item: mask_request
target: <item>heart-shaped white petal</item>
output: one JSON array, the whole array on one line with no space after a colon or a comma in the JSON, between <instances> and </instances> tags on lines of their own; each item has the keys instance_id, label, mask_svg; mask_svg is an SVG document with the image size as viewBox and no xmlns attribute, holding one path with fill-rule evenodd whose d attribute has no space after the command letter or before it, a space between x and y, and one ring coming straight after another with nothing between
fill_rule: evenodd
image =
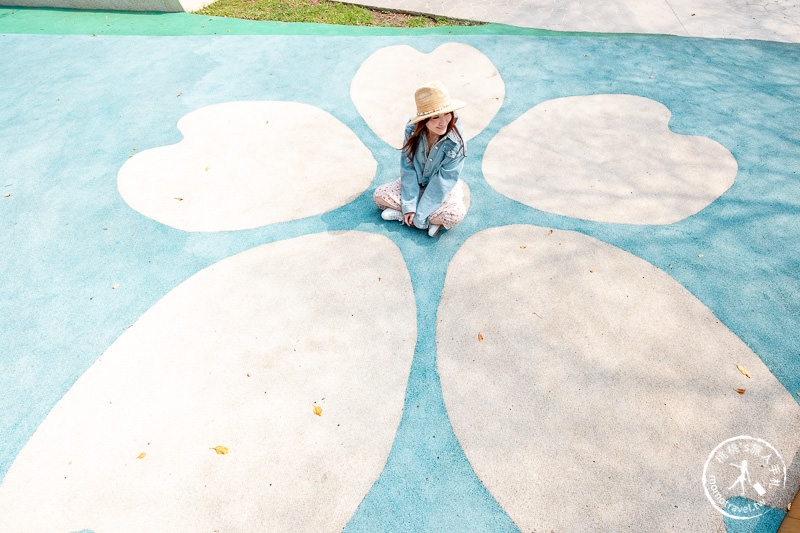
<instances>
[{"instance_id":1,"label":"heart-shaped white petal","mask_svg":"<svg viewBox=\"0 0 800 533\"><path fill-rule=\"evenodd\" d=\"M598 221L634 224L670 224L699 212L732 186L737 172L737 162L725 147L706 137L679 135L669 130L670 110L654 100L632 95L606 94L560 98L541 103L501 130L487 147L483 160L483 172L487 182L502 194L534 208L566 216Z\"/></svg>"},{"instance_id":2,"label":"heart-shaped white petal","mask_svg":"<svg viewBox=\"0 0 800 533\"><path fill-rule=\"evenodd\" d=\"M60 532L90 529L98 533L128 531L341 531L384 467L400 420L416 337L416 313L410 277L398 248L385 237L359 232L307 236L254 248L205 269L175 288L128 329L73 386L55 407L17 457L0 487L0 523L2 531ZM222 456L212 449L223 445L229 452Z\"/></svg>"},{"instance_id":3,"label":"heart-shaped white petal","mask_svg":"<svg viewBox=\"0 0 800 533\"><path fill-rule=\"evenodd\" d=\"M467 106L457 112L460 128L466 140L478 135L489 123L501 107L505 94L504 83L497 69L485 55L474 47L460 43L446 43L426 55L407 45L397 45L380 49L365 60L354 77L351 86L351 97L360 114L375 133L394 148L402 147L404 127L409 119L416 115L414 94L417 88L428 82L436 80L443 82L452 98L465 101Z\"/></svg>"},{"instance_id":4,"label":"heart-shaped white petal","mask_svg":"<svg viewBox=\"0 0 800 533\"><path fill-rule=\"evenodd\" d=\"M752 351L717 319L710 310L664 272L626 252L579 233L528 226L512 226L487 230L469 237L449 266L438 313L437 358L445 404L455 432L478 477L522 531L568 531L576 528L595 531L713 531L723 519L706 498L701 481L704 463L716 445L736 435L750 435L767 440L787 459L797 454L800 428L800 407ZM791 500L799 483L796 468L785 493L769 493L767 503L781 509ZM748 379L736 368L739 363L753 375ZM742 396L733 389L747 389Z\"/></svg>"},{"instance_id":5,"label":"heart-shaped white petal","mask_svg":"<svg viewBox=\"0 0 800 533\"><path fill-rule=\"evenodd\" d=\"M364 191L372 181L377 165L371 153L350 129L329 113L310 105L291 102L244 101L219 104L202 108L186 115L177 124L185 138L177 144L143 151L126 162L119 172L118 187L123 198L133 209L164 224L187 231L220 231L245 229L319 214L346 204Z\"/></svg>"}]
</instances>

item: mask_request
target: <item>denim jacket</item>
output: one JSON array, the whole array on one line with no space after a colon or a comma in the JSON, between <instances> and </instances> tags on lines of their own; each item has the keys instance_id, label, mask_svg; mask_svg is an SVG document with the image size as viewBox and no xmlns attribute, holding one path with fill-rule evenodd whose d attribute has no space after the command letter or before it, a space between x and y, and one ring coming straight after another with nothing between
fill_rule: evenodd
<instances>
[{"instance_id":1,"label":"denim jacket","mask_svg":"<svg viewBox=\"0 0 800 533\"><path fill-rule=\"evenodd\" d=\"M420 136L418 149L411 164L405 153L401 151L401 204L403 213L416 212L413 224L422 230L429 226L428 218L442 203L457 183L464 164L464 146L460 143L457 133L452 130L434 145L427 156L427 140L424 134ZM408 124L405 129L404 142L414 132L415 124Z\"/></svg>"}]
</instances>

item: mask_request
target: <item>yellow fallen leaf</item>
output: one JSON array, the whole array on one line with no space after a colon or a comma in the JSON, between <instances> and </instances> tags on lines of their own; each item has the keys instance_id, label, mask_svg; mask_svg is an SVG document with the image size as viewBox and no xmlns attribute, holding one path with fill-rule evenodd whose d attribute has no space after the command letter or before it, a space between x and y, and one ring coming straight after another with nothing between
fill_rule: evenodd
<instances>
[{"instance_id":1,"label":"yellow fallen leaf","mask_svg":"<svg viewBox=\"0 0 800 533\"><path fill-rule=\"evenodd\" d=\"M699 258L703 258L704 256L703 254L699 254L698 256Z\"/></svg>"},{"instance_id":2,"label":"yellow fallen leaf","mask_svg":"<svg viewBox=\"0 0 800 533\"><path fill-rule=\"evenodd\" d=\"M750 373L743 367L739 364L737 362L737 367L740 372L747 377L750 378L752 377Z\"/></svg>"},{"instance_id":3,"label":"yellow fallen leaf","mask_svg":"<svg viewBox=\"0 0 800 533\"><path fill-rule=\"evenodd\" d=\"M220 445L210 449L214 450L217 454L228 454L229 451L227 447L223 446Z\"/></svg>"},{"instance_id":4,"label":"yellow fallen leaf","mask_svg":"<svg viewBox=\"0 0 800 533\"><path fill-rule=\"evenodd\" d=\"M787 506L787 511L790 511L791 509L792 504L790 503L788 503Z\"/></svg>"},{"instance_id":5,"label":"yellow fallen leaf","mask_svg":"<svg viewBox=\"0 0 800 533\"><path fill-rule=\"evenodd\" d=\"M179 201L183 201L183 198L181 197L174 197L174 199Z\"/></svg>"},{"instance_id":6,"label":"yellow fallen leaf","mask_svg":"<svg viewBox=\"0 0 800 533\"><path fill-rule=\"evenodd\" d=\"M478 340L482 342L483 341L483 337L481 333L479 331L478 336Z\"/></svg>"},{"instance_id":7,"label":"yellow fallen leaf","mask_svg":"<svg viewBox=\"0 0 800 533\"><path fill-rule=\"evenodd\" d=\"M734 389L737 393L741 395L745 393L746 389Z\"/></svg>"},{"instance_id":8,"label":"yellow fallen leaf","mask_svg":"<svg viewBox=\"0 0 800 533\"><path fill-rule=\"evenodd\" d=\"M10 194L5 194L4 197L7 198L11 196Z\"/></svg>"},{"instance_id":9,"label":"yellow fallen leaf","mask_svg":"<svg viewBox=\"0 0 800 533\"><path fill-rule=\"evenodd\" d=\"M116 289L120 287L120 284L118 283L114 285L113 284L112 289Z\"/></svg>"},{"instance_id":10,"label":"yellow fallen leaf","mask_svg":"<svg viewBox=\"0 0 800 533\"><path fill-rule=\"evenodd\" d=\"M318 405L314 405L313 408L314 414L318 416L321 416L322 412L322 408Z\"/></svg>"},{"instance_id":11,"label":"yellow fallen leaf","mask_svg":"<svg viewBox=\"0 0 800 533\"><path fill-rule=\"evenodd\" d=\"M211 168L207 166L206 168L205 166L205 171L207 171Z\"/></svg>"},{"instance_id":12,"label":"yellow fallen leaf","mask_svg":"<svg viewBox=\"0 0 800 533\"><path fill-rule=\"evenodd\" d=\"M527 247L524 245L520 245L521 250L522 249L524 249Z\"/></svg>"},{"instance_id":13,"label":"yellow fallen leaf","mask_svg":"<svg viewBox=\"0 0 800 533\"><path fill-rule=\"evenodd\" d=\"M144 452L140 453L137 457L137 459L142 459L147 455L145 454L147 453Z\"/></svg>"}]
</instances>

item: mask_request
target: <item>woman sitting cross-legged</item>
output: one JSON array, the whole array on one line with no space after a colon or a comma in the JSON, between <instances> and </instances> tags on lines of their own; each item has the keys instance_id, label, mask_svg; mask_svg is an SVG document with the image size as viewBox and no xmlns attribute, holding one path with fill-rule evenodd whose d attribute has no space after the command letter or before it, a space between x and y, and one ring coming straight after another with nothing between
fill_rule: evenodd
<instances>
[{"instance_id":1,"label":"woman sitting cross-legged","mask_svg":"<svg viewBox=\"0 0 800 533\"><path fill-rule=\"evenodd\" d=\"M382 211L383 220L394 220L421 229L427 229L430 236L435 236L442 226L448 230L463 220L468 210L463 197L468 193L467 186L459 177L464 165L465 143L456 125L457 121L454 111L465 107L464 103L450 98L446 88L439 82L432 82L418 89L415 93L417 116L410 120L406 126L403 146L401 152L401 178L376 188L373 197L374 202Z\"/></svg>"}]
</instances>

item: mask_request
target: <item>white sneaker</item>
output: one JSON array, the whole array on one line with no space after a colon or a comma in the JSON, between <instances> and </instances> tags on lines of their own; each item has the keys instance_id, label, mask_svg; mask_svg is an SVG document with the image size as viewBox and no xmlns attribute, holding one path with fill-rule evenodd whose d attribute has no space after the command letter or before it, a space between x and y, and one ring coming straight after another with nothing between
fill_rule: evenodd
<instances>
[{"instance_id":1,"label":"white sneaker","mask_svg":"<svg viewBox=\"0 0 800 533\"><path fill-rule=\"evenodd\" d=\"M428 234L431 238L432 237L436 236L442 226L437 224L438 225L430 225L428 229Z\"/></svg>"},{"instance_id":2,"label":"white sneaker","mask_svg":"<svg viewBox=\"0 0 800 533\"><path fill-rule=\"evenodd\" d=\"M403 215L401 211L389 208L387 208L382 211L381 215L382 219L389 221L399 221L403 220Z\"/></svg>"}]
</instances>

